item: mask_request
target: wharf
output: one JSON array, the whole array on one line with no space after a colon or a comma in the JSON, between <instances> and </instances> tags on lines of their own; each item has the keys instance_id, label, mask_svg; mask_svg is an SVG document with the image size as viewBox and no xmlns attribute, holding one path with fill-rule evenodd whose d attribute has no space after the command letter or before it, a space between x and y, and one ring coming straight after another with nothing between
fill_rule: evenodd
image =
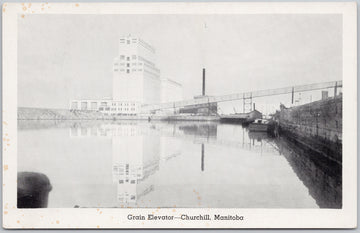
<instances>
[{"instance_id":1,"label":"wharf","mask_svg":"<svg viewBox=\"0 0 360 233\"><path fill-rule=\"evenodd\" d=\"M342 163L342 95L340 95L335 98L329 98L303 105L290 108L286 108L285 106L281 106L281 110L275 114L274 119L277 123L280 136L285 136L289 139L303 146L309 147L309 148L327 158L340 164Z\"/></svg>"}]
</instances>

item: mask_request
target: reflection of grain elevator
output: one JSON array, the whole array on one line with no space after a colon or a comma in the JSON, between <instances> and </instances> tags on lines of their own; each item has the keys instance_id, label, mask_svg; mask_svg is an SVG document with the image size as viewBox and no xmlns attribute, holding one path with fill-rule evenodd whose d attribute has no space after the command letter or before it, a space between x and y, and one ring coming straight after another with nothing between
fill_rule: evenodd
<instances>
[{"instance_id":1,"label":"reflection of grain elevator","mask_svg":"<svg viewBox=\"0 0 360 233\"><path fill-rule=\"evenodd\" d=\"M181 140L173 137L177 130L177 126L169 131L163 133L170 136L160 137L158 134L158 129L148 125L141 125L137 122L126 122L119 124L104 124L99 127L90 126L86 127L79 125L75 125L71 127L69 132L71 138L100 137L109 138L112 142L112 180L117 188L116 198L118 202L119 206L133 206L139 199L155 190L156 176L156 172L168 162L181 154L182 146Z\"/></svg>"},{"instance_id":2,"label":"reflection of grain elevator","mask_svg":"<svg viewBox=\"0 0 360 233\"><path fill-rule=\"evenodd\" d=\"M200 104L188 106L184 107L180 109L180 113L190 114L205 115L217 115L217 103L207 103L203 104ZM205 69L203 69L202 74L202 95L196 96L194 96L194 99L205 99L209 97L211 97L206 95L206 90L205 86L206 78L206 73Z\"/></svg>"},{"instance_id":3,"label":"reflection of grain elevator","mask_svg":"<svg viewBox=\"0 0 360 233\"><path fill-rule=\"evenodd\" d=\"M160 138L158 137L150 136L150 133L140 132L141 128L134 124L126 124L117 126L117 133L112 138L113 170L113 182L117 184L117 199L119 202L124 204L129 203L136 203L139 197L145 195L153 190L152 184L148 181L149 177L159 169L160 151ZM149 131L153 129L145 129Z\"/></svg>"}]
</instances>

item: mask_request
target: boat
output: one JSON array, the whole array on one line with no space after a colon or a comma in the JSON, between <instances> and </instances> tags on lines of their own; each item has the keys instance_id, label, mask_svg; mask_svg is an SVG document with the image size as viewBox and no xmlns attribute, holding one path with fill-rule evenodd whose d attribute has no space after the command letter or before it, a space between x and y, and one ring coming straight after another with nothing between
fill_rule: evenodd
<instances>
[{"instance_id":1,"label":"boat","mask_svg":"<svg viewBox=\"0 0 360 233\"><path fill-rule=\"evenodd\" d=\"M253 110L253 111L246 113L238 113L226 115L220 115L220 121L226 123L239 123L248 124L254 121L255 119L260 118L262 117L262 113L256 110Z\"/></svg>"},{"instance_id":2,"label":"boat","mask_svg":"<svg viewBox=\"0 0 360 233\"><path fill-rule=\"evenodd\" d=\"M269 127L269 121L265 119L255 119L254 122L250 123L248 128L250 132L251 131L254 132L254 131L257 132L267 132Z\"/></svg>"}]
</instances>

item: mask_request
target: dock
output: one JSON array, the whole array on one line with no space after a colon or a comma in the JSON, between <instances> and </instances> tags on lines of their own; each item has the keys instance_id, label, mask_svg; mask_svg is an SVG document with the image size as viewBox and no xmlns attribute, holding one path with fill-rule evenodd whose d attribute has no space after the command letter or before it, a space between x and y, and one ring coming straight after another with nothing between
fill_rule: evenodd
<instances>
[{"instance_id":1,"label":"dock","mask_svg":"<svg viewBox=\"0 0 360 233\"><path fill-rule=\"evenodd\" d=\"M275 114L274 118L278 125L278 130L280 135L289 139L301 145L305 146L331 160L341 164L342 162L342 94L333 98L328 98L303 105L290 108L286 108L285 106L281 106L281 110Z\"/></svg>"}]
</instances>

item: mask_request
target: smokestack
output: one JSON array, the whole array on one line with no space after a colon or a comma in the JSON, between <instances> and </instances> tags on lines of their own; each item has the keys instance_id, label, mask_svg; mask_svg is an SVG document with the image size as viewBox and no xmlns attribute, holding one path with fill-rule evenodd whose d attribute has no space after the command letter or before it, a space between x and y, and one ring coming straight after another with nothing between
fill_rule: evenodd
<instances>
[{"instance_id":1,"label":"smokestack","mask_svg":"<svg viewBox=\"0 0 360 233\"><path fill-rule=\"evenodd\" d=\"M203 68L203 74L202 89L202 95L205 96L205 68Z\"/></svg>"}]
</instances>

